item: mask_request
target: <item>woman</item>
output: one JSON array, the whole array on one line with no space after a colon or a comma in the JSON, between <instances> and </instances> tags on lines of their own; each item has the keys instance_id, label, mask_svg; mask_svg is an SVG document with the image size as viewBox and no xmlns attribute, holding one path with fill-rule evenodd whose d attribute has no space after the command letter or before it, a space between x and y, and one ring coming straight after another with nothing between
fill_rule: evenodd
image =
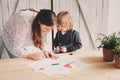
<instances>
[{"instance_id":1,"label":"woman","mask_svg":"<svg viewBox=\"0 0 120 80\"><path fill-rule=\"evenodd\" d=\"M3 40L4 46L10 57L10 58L19 57L24 57L29 58L34 60L38 60L44 57L50 58L48 57L56 58L57 56L53 54L49 51L47 51L46 44L46 34L53 29L56 25L56 15L52 10L44 9L40 10L40 12L34 11L36 10L29 9L25 9L20 11L11 17L7 22L4 28L3 36Z\"/></svg>"}]
</instances>

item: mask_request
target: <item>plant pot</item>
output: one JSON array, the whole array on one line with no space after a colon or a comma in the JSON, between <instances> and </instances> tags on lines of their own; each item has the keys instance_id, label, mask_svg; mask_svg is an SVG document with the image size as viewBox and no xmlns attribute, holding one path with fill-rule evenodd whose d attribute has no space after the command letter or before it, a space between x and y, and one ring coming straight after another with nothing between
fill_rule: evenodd
<instances>
[{"instance_id":1,"label":"plant pot","mask_svg":"<svg viewBox=\"0 0 120 80\"><path fill-rule=\"evenodd\" d=\"M118 68L120 68L120 56L119 58L116 54L115 59L115 66Z\"/></svg>"},{"instance_id":2,"label":"plant pot","mask_svg":"<svg viewBox=\"0 0 120 80\"><path fill-rule=\"evenodd\" d=\"M108 62L112 62L113 60L115 51L113 50L111 50L103 48L103 60Z\"/></svg>"}]
</instances>

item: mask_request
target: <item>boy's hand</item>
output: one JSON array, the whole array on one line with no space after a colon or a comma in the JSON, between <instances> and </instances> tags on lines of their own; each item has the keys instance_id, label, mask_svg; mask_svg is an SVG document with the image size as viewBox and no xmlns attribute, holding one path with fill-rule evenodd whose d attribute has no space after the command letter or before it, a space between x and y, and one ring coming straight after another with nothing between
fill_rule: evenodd
<instances>
[{"instance_id":1,"label":"boy's hand","mask_svg":"<svg viewBox=\"0 0 120 80\"><path fill-rule=\"evenodd\" d=\"M61 48L62 47L58 46L56 48L56 52L60 52Z\"/></svg>"},{"instance_id":2,"label":"boy's hand","mask_svg":"<svg viewBox=\"0 0 120 80\"><path fill-rule=\"evenodd\" d=\"M59 51L63 52L67 52L66 46L65 48L64 46L60 48L62 49Z\"/></svg>"}]
</instances>

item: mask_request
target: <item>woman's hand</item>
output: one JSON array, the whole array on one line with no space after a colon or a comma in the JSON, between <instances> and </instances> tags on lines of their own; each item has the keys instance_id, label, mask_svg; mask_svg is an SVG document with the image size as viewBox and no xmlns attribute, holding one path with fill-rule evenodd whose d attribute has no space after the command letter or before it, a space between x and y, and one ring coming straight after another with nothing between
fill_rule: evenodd
<instances>
[{"instance_id":1,"label":"woman's hand","mask_svg":"<svg viewBox=\"0 0 120 80\"><path fill-rule=\"evenodd\" d=\"M37 53L33 53L35 54L30 54L29 53L28 58L35 60L39 60L45 57L43 54Z\"/></svg>"},{"instance_id":2,"label":"woman's hand","mask_svg":"<svg viewBox=\"0 0 120 80\"><path fill-rule=\"evenodd\" d=\"M42 54L38 53L30 54L29 53L28 58L35 60L39 60L46 57L46 58L50 58L57 59L58 57L59 56L54 54L51 52L47 51L46 50L44 54L40 53Z\"/></svg>"},{"instance_id":3,"label":"woman's hand","mask_svg":"<svg viewBox=\"0 0 120 80\"><path fill-rule=\"evenodd\" d=\"M46 51L44 54L46 58L50 58L57 59L58 57L59 56L52 53L53 52Z\"/></svg>"}]
</instances>

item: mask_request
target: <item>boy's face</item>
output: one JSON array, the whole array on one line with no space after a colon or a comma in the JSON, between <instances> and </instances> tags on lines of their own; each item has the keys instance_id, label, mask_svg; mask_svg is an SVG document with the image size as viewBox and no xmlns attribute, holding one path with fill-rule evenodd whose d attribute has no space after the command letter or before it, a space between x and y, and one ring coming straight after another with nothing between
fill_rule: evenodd
<instances>
[{"instance_id":1,"label":"boy's face","mask_svg":"<svg viewBox=\"0 0 120 80\"><path fill-rule=\"evenodd\" d=\"M58 25L57 28L58 30L62 32L66 32L67 30L67 28L66 27L62 25Z\"/></svg>"}]
</instances>

